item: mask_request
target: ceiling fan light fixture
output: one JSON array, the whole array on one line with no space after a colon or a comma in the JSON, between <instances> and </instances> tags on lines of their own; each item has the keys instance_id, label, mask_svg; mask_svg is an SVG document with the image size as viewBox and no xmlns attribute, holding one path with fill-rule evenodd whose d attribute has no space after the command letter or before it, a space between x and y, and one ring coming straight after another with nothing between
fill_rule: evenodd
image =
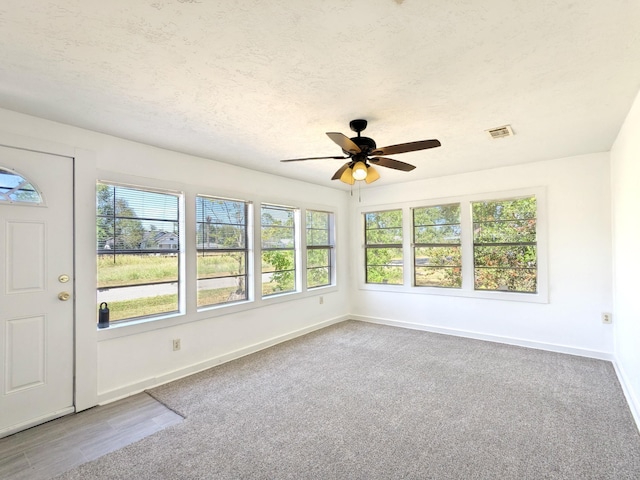
<instances>
[{"instance_id":1,"label":"ceiling fan light fixture","mask_svg":"<svg viewBox=\"0 0 640 480\"><path fill-rule=\"evenodd\" d=\"M365 180L367 177L367 166L364 162L358 161L354 166L352 171L352 175L353 179L360 181L361 180Z\"/></svg>"},{"instance_id":2,"label":"ceiling fan light fixture","mask_svg":"<svg viewBox=\"0 0 640 480\"><path fill-rule=\"evenodd\" d=\"M340 177L339 180L346 184L353 185L355 184L355 180L353 177L351 168L346 168Z\"/></svg>"},{"instance_id":3,"label":"ceiling fan light fixture","mask_svg":"<svg viewBox=\"0 0 640 480\"><path fill-rule=\"evenodd\" d=\"M365 183L369 184L374 182L380 178L380 176L377 170L372 166L368 166L367 171L367 175L365 179Z\"/></svg>"},{"instance_id":4,"label":"ceiling fan light fixture","mask_svg":"<svg viewBox=\"0 0 640 480\"><path fill-rule=\"evenodd\" d=\"M376 142L371 138L362 136L361 132L367 127L367 121L363 119L357 119L350 122L350 129L357 133L356 137L350 138L340 132L327 132L326 135L337 145L342 149L344 156L333 156L298 158L281 160L281 162L295 162L302 161L331 159L348 160L332 175L331 180L339 180L349 185L354 185L356 181L364 181L368 184L377 181L380 177L376 169L370 166L370 163L383 167L406 172L413 170L415 166L386 156L393 155L429 149L441 146L440 140L435 139L416 141L382 147L377 147Z\"/></svg>"}]
</instances>

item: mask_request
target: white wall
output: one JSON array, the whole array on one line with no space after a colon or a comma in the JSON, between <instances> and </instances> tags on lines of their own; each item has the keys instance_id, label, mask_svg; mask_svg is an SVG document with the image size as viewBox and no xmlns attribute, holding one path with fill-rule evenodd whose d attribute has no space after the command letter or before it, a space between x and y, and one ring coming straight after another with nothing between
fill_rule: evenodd
<instances>
[{"instance_id":1,"label":"white wall","mask_svg":"<svg viewBox=\"0 0 640 480\"><path fill-rule=\"evenodd\" d=\"M79 160L76 166L77 286L77 356L78 406L84 408L161 383L335 321L352 317L610 359L614 349L614 326L617 340L616 356L636 397L640 391L640 360L632 345L638 338L638 310L632 305L632 282L624 281L617 294L613 326L601 324L600 313L612 310L611 214L610 175L613 171L616 263L616 280L638 271L640 260L632 245L640 230L635 209L638 204L638 158L640 147L630 133L640 125L640 107L635 106L617 142L612 170L607 152L394 185L362 188L362 202L342 191L321 187L156 148L0 109L1 139L9 138L23 146L74 152ZM257 298L255 307L227 314L190 312L181 321L98 331L95 327L95 181L99 179L174 186L190 195L208 193L281 203L331 206L337 214L338 288L325 292L322 307L315 295L300 295L290 301L264 302ZM362 208L381 209L386 205L525 188L543 187L547 195L549 303L536 303L362 290L353 273L362 269L357 253L362 249L359 212ZM182 351L170 351L171 338L182 338Z\"/></svg>"},{"instance_id":2,"label":"white wall","mask_svg":"<svg viewBox=\"0 0 640 480\"><path fill-rule=\"evenodd\" d=\"M638 295L640 263L640 101L639 93L626 119L611 152L612 215L613 219L613 243L614 301L615 357L620 376L638 425L640 425L640 305Z\"/></svg>"},{"instance_id":3,"label":"white wall","mask_svg":"<svg viewBox=\"0 0 640 480\"><path fill-rule=\"evenodd\" d=\"M57 153L76 153L76 294L77 324L76 328L77 406L81 409L136 392L155 384L162 383L345 318L349 310L349 279L347 250L339 246L348 244L349 233L348 194L342 191L252 171L229 165L161 149L0 109L1 141L12 145ZM196 192L252 200L258 209L261 201L312 208L329 208L336 213L337 255L337 287L262 300L259 294L249 309L244 306L197 313L193 294L185 316L142 324L96 331L95 278L95 180L118 181L145 186L166 187L184 192L187 203L186 216L195 215L189 205ZM186 256L188 286L195 286L195 257ZM172 351L172 338L181 338L182 349L176 353ZM324 302L320 306L318 295L323 295Z\"/></svg>"},{"instance_id":4,"label":"white wall","mask_svg":"<svg viewBox=\"0 0 640 480\"><path fill-rule=\"evenodd\" d=\"M533 303L415 293L397 293L359 289L363 284L354 285L352 312L362 319L536 347L610 359L613 351L613 326L601 324L601 313L612 311L611 274L609 157L606 152L521 165L363 190L361 203L353 209L375 210L399 202L417 202L473 194L479 194L535 187L546 189L547 206L549 303ZM352 241L352 249L362 249L362 232L355 232ZM352 218L353 225L361 225L360 219L356 213ZM363 269L355 260L352 269Z\"/></svg>"}]
</instances>

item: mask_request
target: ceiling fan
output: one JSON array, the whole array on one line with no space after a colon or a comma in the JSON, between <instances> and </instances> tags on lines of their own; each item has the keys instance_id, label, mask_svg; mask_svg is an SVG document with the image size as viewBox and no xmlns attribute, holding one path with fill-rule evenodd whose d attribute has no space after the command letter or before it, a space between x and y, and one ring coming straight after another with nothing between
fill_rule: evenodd
<instances>
[{"instance_id":1,"label":"ceiling fan","mask_svg":"<svg viewBox=\"0 0 640 480\"><path fill-rule=\"evenodd\" d=\"M333 176L332 180L340 180L345 183L352 185L358 180L363 180L367 183L371 183L380 178L378 172L374 169L373 165L404 171L411 171L417 167L407 163L395 160L381 155L391 155L433 148L441 146L440 140L435 139L412 142L378 148L374 140L360 135L367 126L367 120L361 119L355 119L349 123L351 130L357 133L356 137L350 138L341 133L333 132L327 132L327 136L339 146L346 156L337 156L315 157L281 160L281 162L290 162L327 159L349 159Z\"/></svg>"}]
</instances>

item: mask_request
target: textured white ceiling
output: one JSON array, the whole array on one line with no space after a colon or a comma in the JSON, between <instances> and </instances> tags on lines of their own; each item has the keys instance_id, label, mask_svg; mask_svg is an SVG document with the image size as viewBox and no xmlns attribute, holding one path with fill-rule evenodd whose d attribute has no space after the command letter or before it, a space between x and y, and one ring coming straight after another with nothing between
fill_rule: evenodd
<instances>
[{"instance_id":1,"label":"textured white ceiling","mask_svg":"<svg viewBox=\"0 0 640 480\"><path fill-rule=\"evenodd\" d=\"M342 154L323 132L339 131L352 136L347 123L355 117L370 120L366 133L381 146L438 137L441 148L392 156L419 167L408 173L381 168L378 185L599 151L608 151L640 85L640 2L636 0L484 0L336 0L318 1L288 0L3 0L0 4L0 107L138 141L258 170L340 188L341 183L328 180L341 164L337 159L280 164L279 159ZM516 136L491 141L484 130L511 123Z\"/></svg>"}]
</instances>

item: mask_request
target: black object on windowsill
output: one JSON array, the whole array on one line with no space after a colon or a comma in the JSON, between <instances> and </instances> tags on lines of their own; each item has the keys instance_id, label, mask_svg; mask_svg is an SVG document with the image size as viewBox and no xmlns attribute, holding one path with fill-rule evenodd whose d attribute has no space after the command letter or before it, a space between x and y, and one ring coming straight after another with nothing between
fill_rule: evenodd
<instances>
[{"instance_id":1,"label":"black object on windowsill","mask_svg":"<svg viewBox=\"0 0 640 480\"><path fill-rule=\"evenodd\" d=\"M98 328L102 329L103 328L108 328L109 326L109 311L108 306L106 302L102 302L99 307L99 315Z\"/></svg>"}]
</instances>

